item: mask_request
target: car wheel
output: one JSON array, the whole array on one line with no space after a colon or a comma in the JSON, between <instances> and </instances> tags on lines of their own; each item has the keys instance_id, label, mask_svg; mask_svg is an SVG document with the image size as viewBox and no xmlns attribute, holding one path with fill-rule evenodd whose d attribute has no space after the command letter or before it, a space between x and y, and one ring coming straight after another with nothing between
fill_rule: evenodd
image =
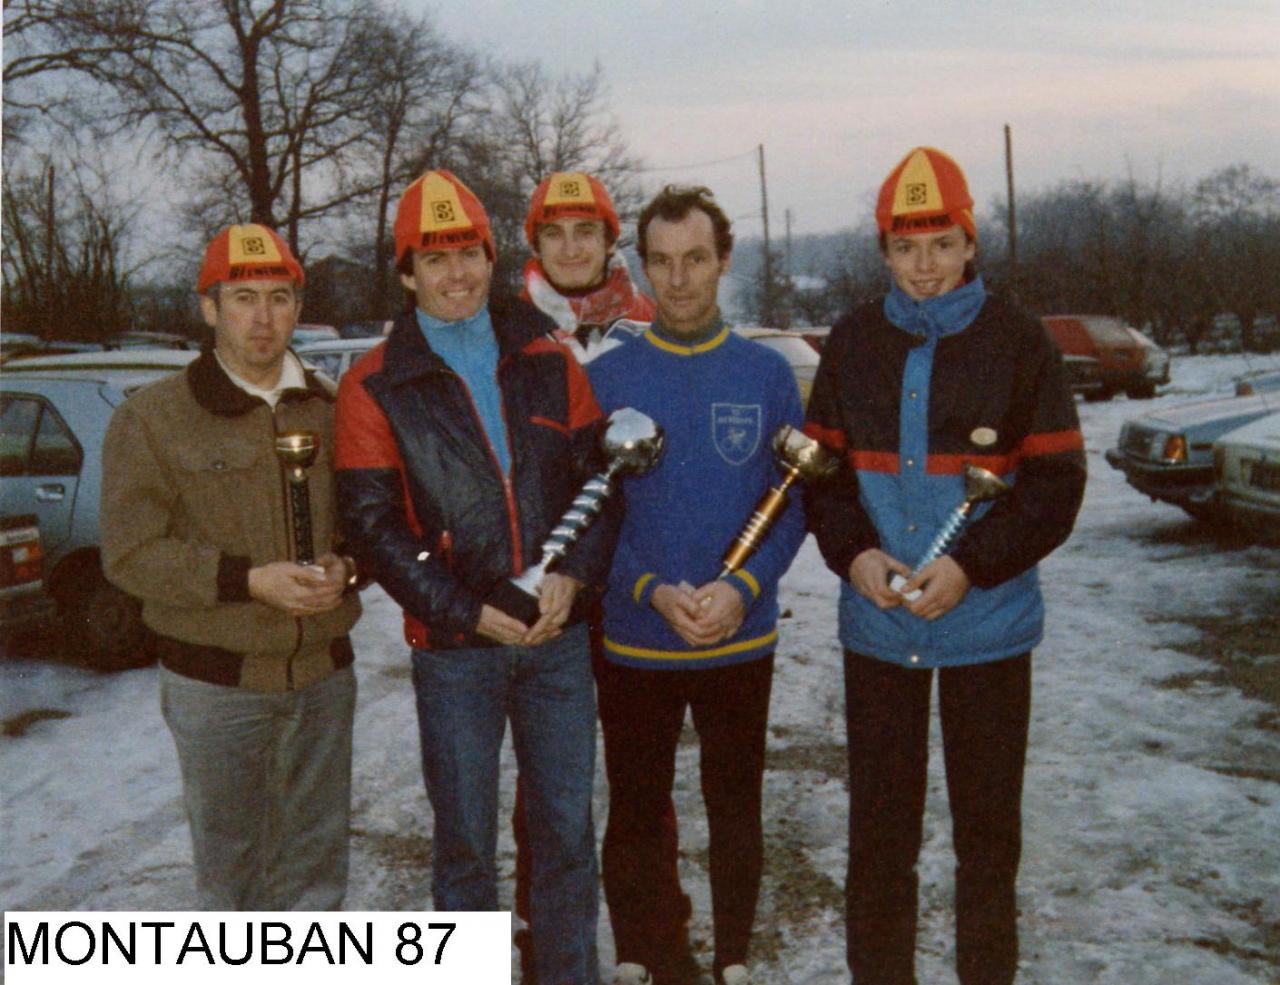
<instances>
[{"instance_id":1,"label":"car wheel","mask_svg":"<svg viewBox=\"0 0 1280 985\"><path fill-rule=\"evenodd\" d=\"M146 633L141 617L140 603L107 581L96 567L86 566L78 578L70 579L59 600L65 638L76 657L99 671L110 672L144 666L152 662L153 657L146 643Z\"/></svg>"},{"instance_id":2,"label":"car wheel","mask_svg":"<svg viewBox=\"0 0 1280 985\"><path fill-rule=\"evenodd\" d=\"M1091 402L1109 401L1114 396L1114 391L1109 388L1104 388L1099 390L1087 391L1084 396L1086 401Z\"/></svg>"},{"instance_id":3,"label":"car wheel","mask_svg":"<svg viewBox=\"0 0 1280 985\"><path fill-rule=\"evenodd\" d=\"M1126 390L1126 395L1131 399L1151 399L1155 397L1156 385L1152 383L1148 383Z\"/></svg>"}]
</instances>

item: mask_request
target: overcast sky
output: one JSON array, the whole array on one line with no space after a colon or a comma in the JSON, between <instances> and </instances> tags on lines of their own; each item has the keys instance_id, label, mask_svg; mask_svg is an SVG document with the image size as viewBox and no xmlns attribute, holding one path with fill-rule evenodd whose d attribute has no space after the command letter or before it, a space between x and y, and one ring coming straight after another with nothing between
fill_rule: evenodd
<instances>
[{"instance_id":1,"label":"overcast sky","mask_svg":"<svg viewBox=\"0 0 1280 985\"><path fill-rule=\"evenodd\" d=\"M716 3L699 0L562 0L558 4L490 0L403 0L413 10L431 12L445 35L508 60L537 58L556 71L582 71L597 57L606 68L615 114L632 149L656 170L646 176L651 186L670 179L710 184L744 235L758 235L760 201L755 146L765 144L772 233L781 235L784 208L792 210L795 233L831 231L864 221L877 185L908 149L919 144L935 144L957 158L968 174L981 221L995 199L1004 195L1003 125L1012 125L1018 190L1035 190L1072 178L1121 178L1130 173L1147 182L1189 183L1228 163L1244 162L1280 179L1280 3L1275 0L1097 0L965 3L828 0L744 0Z\"/></svg>"}]
</instances>

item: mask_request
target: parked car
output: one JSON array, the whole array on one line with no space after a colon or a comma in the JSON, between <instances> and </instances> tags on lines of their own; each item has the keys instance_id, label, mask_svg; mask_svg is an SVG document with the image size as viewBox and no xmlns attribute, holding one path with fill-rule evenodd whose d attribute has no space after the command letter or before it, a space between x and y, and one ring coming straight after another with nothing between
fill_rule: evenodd
<instances>
[{"instance_id":1,"label":"parked car","mask_svg":"<svg viewBox=\"0 0 1280 985\"><path fill-rule=\"evenodd\" d=\"M1167 384L1171 381L1171 357L1169 353L1143 333L1130 326L1125 326L1126 331L1135 342L1142 348L1144 356L1144 370L1146 385L1138 396L1143 397L1153 397L1157 386Z\"/></svg>"},{"instance_id":2,"label":"parked car","mask_svg":"<svg viewBox=\"0 0 1280 985\"><path fill-rule=\"evenodd\" d=\"M1260 394L1246 397L1232 397L1182 404L1127 420L1121 428L1117 446L1106 451L1106 459L1111 466L1123 472L1129 484L1152 499L1173 503L1196 518L1207 518L1212 512L1213 488L1213 442L1227 433L1280 408L1280 401L1274 396Z\"/></svg>"},{"instance_id":3,"label":"parked car","mask_svg":"<svg viewBox=\"0 0 1280 985\"><path fill-rule=\"evenodd\" d=\"M1068 381L1073 393L1083 394L1088 398L1101 392L1104 387L1102 379L1100 362L1096 357L1064 352L1062 357Z\"/></svg>"},{"instance_id":4,"label":"parked car","mask_svg":"<svg viewBox=\"0 0 1280 985\"><path fill-rule=\"evenodd\" d=\"M67 644L83 659L101 669L118 669L148 662L138 602L105 580L100 565L99 503L102 473L101 447L112 412L135 389L176 370L174 365L153 365L148 367L84 366L76 368L22 367L21 363L7 365L0 374L0 514L32 515L38 519L43 550L45 591L54 599ZM156 350L157 354L192 358L196 353ZM97 353L98 358L126 353Z\"/></svg>"},{"instance_id":5,"label":"parked car","mask_svg":"<svg viewBox=\"0 0 1280 985\"><path fill-rule=\"evenodd\" d=\"M1168 382L1167 353L1162 361L1163 350L1117 318L1097 315L1046 315L1041 320L1064 355L1091 356L1099 360L1102 388L1084 393L1088 400L1106 400L1123 390L1130 398L1143 399L1154 396L1157 382Z\"/></svg>"},{"instance_id":6,"label":"parked car","mask_svg":"<svg viewBox=\"0 0 1280 985\"><path fill-rule=\"evenodd\" d=\"M354 362L376 345L385 340L381 336L308 341L295 344L294 351L308 364L322 371L336 382Z\"/></svg>"},{"instance_id":7,"label":"parked car","mask_svg":"<svg viewBox=\"0 0 1280 985\"><path fill-rule=\"evenodd\" d=\"M819 354L800 332L782 329L758 327L735 327L734 331L780 353L787 361L795 376L803 404L807 405L819 362Z\"/></svg>"},{"instance_id":8,"label":"parked car","mask_svg":"<svg viewBox=\"0 0 1280 985\"><path fill-rule=\"evenodd\" d=\"M1280 540L1280 409L1226 434L1214 443L1213 454L1215 485L1215 506L1224 518L1241 528L1255 532L1266 540Z\"/></svg>"},{"instance_id":9,"label":"parked car","mask_svg":"<svg viewBox=\"0 0 1280 985\"><path fill-rule=\"evenodd\" d=\"M43 567L43 555L37 516L27 515L0 515L0 639L31 624L47 621L53 613L54 603L44 590Z\"/></svg>"},{"instance_id":10,"label":"parked car","mask_svg":"<svg viewBox=\"0 0 1280 985\"><path fill-rule=\"evenodd\" d=\"M324 340L336 340L341 337L337 328L329 325L310 323L299 323L294 330L292 340L295 345Z\"/></svg>"},{"instance_id":11,"label":"parked car","mask_svg":"<svg viewBox=\"0 0 1280 985\"><path fill-rule=\"evenodd\" d=\"M1261 371L1242 376L1235 381L1234 393L1238 396L1245 396L1258 393L1280 392L1280 371Z\"/></svg>"},{"instance_id":12,"label":"parked car","mask_svg":"<svg viewBox=\"0 0 1280 985\"><path fill-rule=\"evenodd\" d=\"M32 356L14 360L4 365L2 379L7 379L10 374L40 372L141 373L156 371L172 371L183 368L198 356L197 351L156 348L126 348L117 350Z\"/></svg>"}]
</instances>

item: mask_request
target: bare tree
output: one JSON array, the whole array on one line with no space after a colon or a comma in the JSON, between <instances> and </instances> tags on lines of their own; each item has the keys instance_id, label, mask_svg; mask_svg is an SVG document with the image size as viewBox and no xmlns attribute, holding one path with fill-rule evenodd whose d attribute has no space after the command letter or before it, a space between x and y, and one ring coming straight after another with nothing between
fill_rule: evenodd
<instances>
[{"instance_id":1,"label":"bare tree","mask_svg":"<svg viewBox=\"0 0 1280 985\"><path fill-rule=\"evenodd\" d=\"M93 175L82 167L61 178L52 163L47 163L37 175L15 176L6 170L3 180L3 320L7 331L26 332L43 338L99 341L130 327L129 271L124 266L123 255L134 217L134 210L111 199L101 175Z\"/></svg>"}]
</instances>

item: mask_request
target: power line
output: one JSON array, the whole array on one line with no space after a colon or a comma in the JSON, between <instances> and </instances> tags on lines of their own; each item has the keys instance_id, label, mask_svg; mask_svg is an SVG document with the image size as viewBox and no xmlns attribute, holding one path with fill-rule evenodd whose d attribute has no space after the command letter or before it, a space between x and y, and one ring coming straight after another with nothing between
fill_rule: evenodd
<instances>
[{"instance_id":1,"label":"power line","mask_svg":"<svg viewBox=\"0 0 1280 985\"><path fill-rule=\"evenodd\" d=\"M737 155L714 160L691 164L643 167L634 169L642 173L666 171L687 170L713 166L739 160L756 155L757 151L753 149Z\"/></svg>"}]
</instances>

